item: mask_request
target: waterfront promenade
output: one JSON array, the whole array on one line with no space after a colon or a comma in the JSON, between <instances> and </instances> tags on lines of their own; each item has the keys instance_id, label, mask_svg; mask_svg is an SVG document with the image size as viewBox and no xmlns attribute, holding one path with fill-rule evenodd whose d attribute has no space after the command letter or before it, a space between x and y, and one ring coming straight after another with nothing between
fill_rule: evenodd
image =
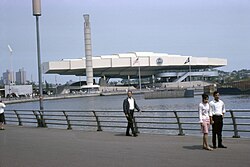
<instances>
[{"instance_id":1,"label":"waterfront promenade","mask_svg":"<svg viewBox=\"0 0 250 167\"><path fill-rule=\"evenodd\" d=\"M207 166L248 167L250 163L250 139L238 138L224 138L224 144L229 147L226 149L217 149L213 151L201 150L201 137L187 136L154 135L146 134L141 134L137 137L127 137L122 133L69 130L13 126L7 125L5 130L0 132L0 167L77 167L96 167L100 166L105 167L167 167L194 167Z\"/></svg>"}]
</instances>

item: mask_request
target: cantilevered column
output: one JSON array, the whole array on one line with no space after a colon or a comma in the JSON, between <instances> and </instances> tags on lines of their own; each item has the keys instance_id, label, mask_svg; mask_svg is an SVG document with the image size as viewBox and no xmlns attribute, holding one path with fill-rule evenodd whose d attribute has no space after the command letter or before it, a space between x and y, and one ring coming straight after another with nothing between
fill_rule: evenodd
<instances>
[{"instance_id":1,"label":"cantilevered column","mask_svg":"<svg viewBox=\"0 0 250 167\"><path fill-rule=\"evenodd\" d=\"M86 72L87 82L87 86L92 86L93 84L93 73L92 58L92 54L91 37L91 31L90 27L89 16L88 14L84 14L83 16L85 21L84 24L84 32L85 46L85 50L86 66Z\"/></svg>"}]
</instances>

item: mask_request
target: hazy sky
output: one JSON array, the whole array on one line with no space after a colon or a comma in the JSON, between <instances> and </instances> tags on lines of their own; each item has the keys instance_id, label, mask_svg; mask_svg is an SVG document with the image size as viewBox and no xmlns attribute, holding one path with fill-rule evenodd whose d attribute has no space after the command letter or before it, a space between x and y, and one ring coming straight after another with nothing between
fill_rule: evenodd
<instances>
[{"instance_id":1,"label":"hazy sky","mask_svg":"<svg viewBox=\"0 0 250 167\"><path fill-rule=\"evenodd\" d=\"M156 52L189 56L226 58L228 61L228 66L219 69L227 71L246 69L250 69L250 0L41 0L42 6L42 15L39 19L40 27L41 56L42 62L55 61L65 58L79 58L84 57L84 48L83 27L84 23L83 14L89 14L90 18L92 35L92 47L94 56L108 54L123 53L137 51L143 51ZM37 66L36 35L35 18L32 14L32 0L0 0L0 77L5 70L10 68L10 53L8 49L8 44L13 48L13 68L15 72L23 67L27 72L27 79L37 81ZM77 80L78 77L57 76L57 81L63 83L70 78ZM42 77L49 82L55 82L55 75L50 75L46 74Z\"/></svg>"}]
</instances>

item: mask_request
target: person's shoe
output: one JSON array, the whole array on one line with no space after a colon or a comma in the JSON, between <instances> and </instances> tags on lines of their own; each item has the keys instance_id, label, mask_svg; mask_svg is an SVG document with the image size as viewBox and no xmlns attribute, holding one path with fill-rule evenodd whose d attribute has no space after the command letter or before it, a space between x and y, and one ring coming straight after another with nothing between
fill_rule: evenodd
<instances>
[{"instance_id":1,"label":"person's shoe","mask_svg":"<svg viewBox=\"0 0 250 167\"><path fill-rule=\"evenodd\" d=\"M216 149L218 147L214 146L213 145L213 149Z\"/></svg>"},{"instance_id":2,"label":"person's shoe","mask_svg":"<svg viewBox=\"0 0 250 167\"><path fill-rule=\"evenodd\" d=\"M130 134L126 134L126 136L133 136Z\"/></svg>"},{"instance_id":3,"label":"person's shoe","mask_svg":"<svg viewBox=\"0 0 250 167\"><path fill-rule=\"evenodd\" d=\"M219 145L218 148L227 148L227 147L223 145Z\"/></svg>"},{"instance_id":4,"label":"person's shoe","mask_svg":"<svg viewBox=\"0 0 250 167\"><path fill-rule=\"evenodd\" d=\"M213 148L209 147L205 148L204 149L209 151L213 151Z\"/></svg>"},{"instance_id":5,"label":"person's shoe","mask_svg":"<svg viewBox=\"0 0 250 167\"><path fill-rule=\"evenodd\" d=\"M135 137L139 136L135 133L132 135Z\"/></svg>"},{"instance_id":6,"label":"person's shoe","mask_svg":"<svg viewBox=\"0 0 250 167\"><path fill-rule=\"evenodd\" d=\"M2 126L0 129L1 130L5 130Z\"/></svg>"}]
</instances>

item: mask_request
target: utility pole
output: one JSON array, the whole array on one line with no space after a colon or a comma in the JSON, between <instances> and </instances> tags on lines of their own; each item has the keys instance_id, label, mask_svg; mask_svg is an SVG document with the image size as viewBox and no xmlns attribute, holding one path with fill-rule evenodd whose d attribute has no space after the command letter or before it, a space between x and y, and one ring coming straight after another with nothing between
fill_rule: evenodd
<instances>
[{"instance_id":1,"label":"utility pole","mask_svg":"<svg viewBox=\"0 0 250 167\"><path fill-rule=\"evenodd\" d=\"M40 46L39 29L39 16L41 16L41 0L34 0L32 1L33 3L33 16L37 17L36 18L36 26L37 42L37 52L38 68L38 72L39 88L39 103L40 111L43 111L44 107L43 109L43 95L42 82L41 61L40 50Z\"/></svg>"}]
</instances>

